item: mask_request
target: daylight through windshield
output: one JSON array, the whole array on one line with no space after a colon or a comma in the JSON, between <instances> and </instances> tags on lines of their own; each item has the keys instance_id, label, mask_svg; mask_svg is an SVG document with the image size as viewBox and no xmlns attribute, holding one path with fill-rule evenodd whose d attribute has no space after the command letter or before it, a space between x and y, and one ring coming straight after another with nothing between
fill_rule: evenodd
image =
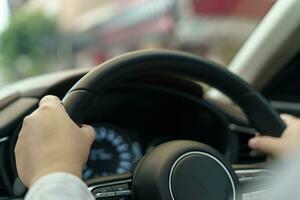
<instances>
[{"instance_id":1,"label":"daylight through windshield","mask_svg":"<svg viewBox=\"0 0 300 200\"><path fill-rule=\"evenodd\" d=\"M196 54L226 66L232 59L244 42L276 0L161 0L157 1L149 0L53 0L0 0L0 86L35 75L66 69L97 66L108 59L126 52L142 49L165 48L182 50Z\"/></svg>"}]
</instances>

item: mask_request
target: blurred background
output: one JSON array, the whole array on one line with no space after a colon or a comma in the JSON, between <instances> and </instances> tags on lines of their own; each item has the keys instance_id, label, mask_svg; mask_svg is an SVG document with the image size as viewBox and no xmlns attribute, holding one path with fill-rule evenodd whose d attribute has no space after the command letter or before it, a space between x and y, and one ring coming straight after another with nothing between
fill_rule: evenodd
<instances>
[{"instance_id":1,"label":"blurred background","mask_svg":"<svg viewBox=\"0 0 300 200\"><path fill-rule=\"evenodd\" d=\"M276 0L0 0L0 87L9 83L28 77L60 70L96 66L110 58L130 51L142 49L165 48L182 50L196 54L220 64L226 67L238 51L247 38L272 6Z\"/></svg>"}]
</instances>

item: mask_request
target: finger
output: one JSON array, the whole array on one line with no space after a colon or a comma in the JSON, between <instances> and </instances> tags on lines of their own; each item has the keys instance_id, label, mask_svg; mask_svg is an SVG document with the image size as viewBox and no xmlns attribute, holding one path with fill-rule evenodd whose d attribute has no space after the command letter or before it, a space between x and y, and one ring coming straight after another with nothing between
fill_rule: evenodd
<instances>
[{"instance_id":1,"label":"finger","mask_svg":"<svg viewBox=\"0 0 300 200\"><path fill-rule=\"evenodd\" d=\"M47 106L51 106L58 107L64 109L65 109L60 100L58 97L52 95L48 95L44 97L40 100L39 105L39 107Z\"/></svg>"},{"instance_id":2,"label":"finger","mask_svg":"<svg viewBox=\"0 0 300 200\"><path fill-rule=\"evenodd\" d=\"M94 141L95 139L95 132L93 127L88 125L83 124L81 128L86 135L91 145Z\"/></svg>"},{"instance_id":3,"label":"finger","mask_svg":"<svg viewBox=\"0 0 300 200\"><path fill-rule=\"evenodd\" d=\"M249 140L249 144L248 144L251 149L263 152L264 153L271 155L278 155L281 153L280 144L280 140L281 139L268 136L258 136L260 137L255 137Z\"/></svg>"},{"instance_id":4,"label":"finger","mask_svg":"<svg viewBox=\"0 0 300 200\"><path fill-rule=\"evenodd\" d=\"M294 116L287 114L281 114L280 116L282 120L287 124L285 125L290 125L296 118Z\"/></svg>"}]
</instances>

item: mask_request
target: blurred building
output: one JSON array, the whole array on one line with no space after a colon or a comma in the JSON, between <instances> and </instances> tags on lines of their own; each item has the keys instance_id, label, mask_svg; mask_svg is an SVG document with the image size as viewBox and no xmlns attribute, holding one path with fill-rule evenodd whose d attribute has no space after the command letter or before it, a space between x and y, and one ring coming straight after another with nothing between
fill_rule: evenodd
<instances>
[{"instance_id":1,"label":"blurred building","mask_svg":"<svg viewBox=\"0 0 300 200\"><path fill-rule=\"evenodd\" d=\"M108 3L113 2L115 1L107 0L61 0L61 6L60 11L58 14L58 18L59 24L63 31L72 31L73 25L79 16L83 15L85 13L89 12L96 8L103 7Z\"/></svg>"},{"instance_id":2,"label":"blurred building","mask_svg":"<svg viewBox=\"0 0 300 200\"><path fill-rule=\"evenodd\" d=\"M158 1L148 0L135 0L117 1L105 1L98 7L88 10L75 18L73 27L68 30L78 33L86 42L86 44L90 44L101 52L101 58L110 57L132 50L144 48L174 48L189 51L203 56L210 57L223 64L228 63L245 40L274 3L275 0L186 0L162 0Z\"/></svg>"},{"instance_id":3,"label":"blurred building","mask_svg":"<svg viewBox=\"0 0 300 200\"><path fill-rule=\"evenodd\" d=\"M171 0L149 1L151 0L133 0L121 1L115 0L117 1L109 1L105 2L100 6L90 10L75 19L72 30L81 40L76 39L75 43L77 55L80 57L79 62L89 54L93 55L92 58L95 64L102 62L108 58L130 51L143 48L158 48L167 47L166 43L173 31L175 26L175 19L176 15L174 7L175 1Z\"/></svg>"},{"instance_id":4,"label":"blurred building","mask_svg":"<svg viewBox=\"0 0 300 200\"><path fill-rule=\"evenodd\" d=\"M207 57L224 65L230 62L230 61L243 43L252 32L258 24L275 2L275 0L194 0L190 0L188 1L177 1L179 2L178 6L184 9L180 9L180 16L176 28L176 37L185 48L190 51L194 51L205 57Z\"/></svg>"}]
</instances>

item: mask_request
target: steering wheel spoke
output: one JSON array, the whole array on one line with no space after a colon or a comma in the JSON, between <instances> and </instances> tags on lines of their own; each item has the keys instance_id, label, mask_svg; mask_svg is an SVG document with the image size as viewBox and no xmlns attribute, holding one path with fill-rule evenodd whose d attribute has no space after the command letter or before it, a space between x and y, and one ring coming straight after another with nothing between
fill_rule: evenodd
<instances>
[{"instance_id":1,"label":"steering wheel spoke","mask_svg":"<svg viewBox=\"0 0 300 200\"><path fill-rule=\"evenodd\" d=\"M112 199L117 200L131 200L132 198L132 176L131 172L126 174L116 175L112 176L96 178L88 181L87 184L88 184L88 188L94 196L96 200L97 199L110 200Z\"/></svg>"}]
</instances>

